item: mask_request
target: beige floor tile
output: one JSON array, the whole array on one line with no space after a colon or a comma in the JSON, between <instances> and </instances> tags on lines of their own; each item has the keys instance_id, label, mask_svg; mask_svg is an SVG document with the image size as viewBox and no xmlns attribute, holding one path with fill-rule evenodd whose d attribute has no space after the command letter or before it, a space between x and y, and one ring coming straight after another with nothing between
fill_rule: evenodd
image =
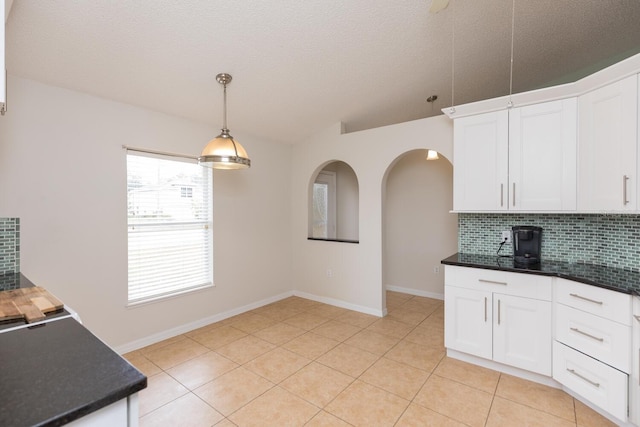
<instances>
[{"instance_id":1,"label":"beige floor tile","mask_svg":"<svg viewBox=\"0 0 640 427\"><path fill-rule=\"evenodd\" d=\"M614 427L617 425L601 415L578 400L574 399L575 408L577 425L579 427Z\"/></svg>"},{"instance_id":2,"label":"beige floor tile","mask_svg":"<svg viewBox=\"0 0 640 427\"><path fill-rule=\"evenodd\" d=\"M192 337L193 335L197 335L202 333L207 332L225 325L224 322L226 321L222 321L218 322L212 323L211 324L192 330L183 334L186 337ZM229 319L224 319L227 320Z\"/></svg>"},{"instance_id":3,"label":"beige floor tile","mask_svg":"<svg viewBox=\"0 0 640 427\"><path fill-rule=\"evenodd\" d=\"M248 334L229 325L225 325L202 333L192 335L191 338L210 349L215 350L241 338Z\"/></svg>"},{"instance_id":4,"label":"beige floor tile","mask_svg":"<svg viewBox=\"0 0 640 427\"><path fill-rule=\"evenodd\" d=\"M363 313L352 311L348 311L343 314L338 316L335 320L340 321L338 322L349 324L361 328L365 328L380 318L380 317L375 316Z\"/></svg>"},{"instance_id":5,"label":"beige floor tile","mask_svg":"<svg viewBox=\"0 0 640 427\"><path fill-rule=\"evenodd\" d=\"M274 386L274 384L258 375L242 367L239 367L196 389L194 393L215 409L224 415L228 416L249 402L262 394Z\"/></svg>"},{"instance_id":6,"label":"beige floor tile","mask_svg":"<svg viewBox=\"0 0 640 427\"><path fill-rule=\"evenodd\" d=\"M295 327L303 329L308 331L315 328L329 320L325 317L310 313L306 312L301 312L303 313L298 314L283 321L283 322Z\"/></svg>"},{"instance_id":7,"label":"beige floor tile","mask_svg":"<svg viewBox=\"0 0 640 427\"><path fill-rule=\"evenodd\" d=\"M280 386L311 403L321 408L325 406L350 384L353 382L353 378L326 366L315 362L312 362L282 382Z\"/></svg>"},{"instance_id":8,"label":"beige floor tile","mask_svg":"<svg viewBox=\"0 0 640 427\"><path fill-rule=\"evenodd\" d=\"M213 425L224 419L222 415L193 394L189 393L163 406L144 416L140 420L140 427L169 426L194 427L209 426Z\"/></svg>"},{"instance_id":9,"label":"beige floor tile","mask_svg":"<svg viewBox=\"0 0 640 427\"><path fill-rule=\"evenodd\" d=\"M434 349L429 347L402 340L395 347L385 354L385 357L414 367L431 373L444 356L445 352L439 349Z\"/></svg>"},{"instance_id":10,"label":"beige floor tile","mask_svg":"<svg viewBox=\"0 0 640 427\"><path fill-rule=\"evenodd\" d=\"M400 339L392 336L382 334L365 329L345 341L345 343L381 356L388 351L400 341Z\"/></svg>"},{"instance_id":11,"label":"beige floor tile","mask_svg":"<svg viewBox=\"0 0 640 427\"><path fill-rule=\"evenodd\" d=\"M444 352L444 329L436 326L426 325L420 325L412 330L404 339L407 341L427 346L431 348L443 350Z\"/></svg>"},{"instance_id":12,"label":"beige floor tile","mask_svg":"<svg viewBox=\"0 0 640 427\"><path fill-rule=\"evenodd\" d=\"M465 427L465 424L459 422L431 410L412 403L403 414L399 420L395 425L395 427Z\"/></svg>"},{"instance_id":13,"label":"beige floor tile","mask_svg":"<svg viewBox=\"0 0 640 427\"><path fill-rule=\"evenodd\" d=\"M421 388L429 376L428 372L382 357L373 365L359 377L360 380L383 389L399 396L410 401L414 397Z\"/></svg>"},{"instance_id":14,"label":"beige floor tile","mask_svg":"<svg viewBox=\"0 0 640 427\"><path fill-rule=\"evenodd\" d=\"M295 353L282 348L276 348L245 364L245 367L255 373L275 383L280 382L310 363L310 360Z\"/></svg>"},{"instance_id":15,"label":"beige floor tile","mask_svg":"<svg viewBox=\"0 0 640 427\"><path fill-rule=\"evenodd\" d=\"M137 351L141 352L141 353L146 355L147 353L155 351L170 344L186 339L186 335L178 335L153 344L142 348Z\"/></svg>"},{"instance_id":16,"label":"beige floor tile","mask_svg":"<svg viewBox=\"0 0 640 427\"><path fill-rule=\"evenodd\" d=\"M322 316L327 318L334 319L348 312L349 310L342 308L326 304L320 304L308 311L311 313Z\"/></svg>"},{"instance_id":17,"label":"beige floor tile","mask_svg":"<svg viewBox=\"0 0 640 427\"><path fill-rule=\"evenodd\" d=\"M215 423L215 427L237 427L236 424L235 424L228 419L226 418L223 419L223 420L216 424Z\"/></svg>"},{"instance_id":18,"label":"beige floor tile","mask_svg":"<svg viewBox=\"0 0 640 427\"><path fill-rule=\"evenodd\" d=\"M264 427L271 426L277 427L288 426L302 426L314 416L318 413L319 409L309 403L287 391L279 387L274 387L245 406L240 409L229 417L232 422L241 427L248 426Z\"/></svg>"},{"instance_id":19,"label":"beige floor tile","mask_svg":"<svg viewBox=\"0 0 640 427\"><path fill-rule=\"evenodd\" d=\"M435 370L434 374L457 381L489 393L494 394L501 374L496 371L447 357L444 357Z\"/></svg>"},{"instance_id":20,"label":"beige floor tile","mask_svg":"<svg viewBox=\"0 0 640 427\"><path fill-rule=\"evenodd\" d=\"M148 359L139 351L128 353L122 356L127 360L137 369L142 372L145 376L149 377L157 374L161 372L160 368Z\"/></svg>"},{"instance_id":21,"label":"beige floor tile","mask_svg":"<svg viewBox=\"0 0 640 427\"><path fill-rule=\"evenodd\" d=\"M560 417L575 423L575 418L574 399L569 395L561 390L504 374L502 374L500 378L495 395Z\"/></svg>"},{"instance_id":22,"label":"beige floor tile","mask_svg":"<svg viewBox=\"0 0 640 427\"><path fill-rule=\"evenodd\" d=\"M415 296L401 306L404 310L417 311L422 312L428 315L432 313L441 306L441 301L435 299L424 297Z\"/></svg>"},{"instance_id":23,"label":"beige floor tile","mask_svg":"<svg viewBox=\"0 0 640 427\"><path fill-rule=\"evenodd\" d=\"M496 396L494 399L488 419L486 423L486 427L508 427L517 426L540 427L575 427L575 423L539 410Z\"/></svg>"},{"instance_id":24,"label":"beige floor tile","mask_svg":"<svg viewBox=\"0 0 640 427\"><path fill-rule=\"evenodd\" d=\"M312 418L304 427L348 427L352 425L325 411L320 411L317 415Z\"/></svg>"},{"instance_id":25,"label":"beige floor tile","mask_svg":"<svg viewBox=\"0 0 640 427\"><path fill-rule=\"evenodd\" d=\"M278 321L282 321L286 319L294 316L304 311L304 310L293 307L273 305L270 305L253 310L253 312L267 317L273 320Z\"/></svg>"},{"instance_id":26,"label":"beige floor tile","mask_svg":"<svg viewBox=\"0 0 640 427\"><path fill-rule=\"evenodd\" d=\"M406 336L414 327L414 326L395 320L386 317L376 321L367 327L368 330L379 333L384 335L388 335L397 338L402 338Z\"/></svg>"},{"instance_id":27,"label":"beige floor tile","mask_svg":"<svg viewBox=\"0 0 640 427\"><path fill-rule=\"evenodd\" d=\"M362 329L358 327L333 320L331 320L315 328L312 332L338 341L344 341L357 333Z\"/></svg>"},{"instance_id":28,"label":"beige floor tile","mask_svg":"<svg viewBox=\"0 0 640 427\"><path fill-rule=\"evenodd\" d=\"M387 318L395 320L415 326L421 323L425 319L426 319L429 313L418 311L412 311L406 310L400 307L389 312Z\"/></svg>"},{"instance_id":29,"label":"beige floor tile","mask_svg":"<svg viewBox=\"0 0 640 427\"><path fill-rule=\"evenodd\" d=\"M148 383L147 388L139 392L139 415L143 416L168 403L188 393L188 389L186 388L166 373L162 372L158 374L148 378Z\"/></svg>"},{"instance_id":30,"label":"beige floor tile","mask_svg":"<svg viewBox=\"0 0 640 427\"><path fill-rule=\"evenodd\" d=\"M162 369L165 370L194 358L209 351L208 348L189 338L186 338L148 352L145 355L149 360Z\"/></svg>"},{"instance_id":31,"label":"beige floor tile","mask_svg":"<svg viewBox=\"0 0 640 427\"><path fill-rule=\"evenodd\" d=\"M425 319L421 324L423 326L432 326L444 329L444 308L437 308L434 312Z\"/></svg>"},{"instance_id":32,"label":"beige floor tile","mask_svg":"<svg viewBox=\"0 0 640 427\"><path fill-rule=\"evenodd\" d=\"M466 385L435 375L431 375L414 399L414 403L466 424L473 427L478 426L483 426L487 418L493 397L492 394L484 392Z\"/></svg>"},{"instance_id":33,"label":"beige floor tile","mask_svg":"<svg viewBox=\"0 0 640 427\"><path fill-rule=\"evenodd\" d=\"M318 362L337 370L350 376L356 378L372 365L380 357L374 354L350 345L340 344L317 359Z\"/></svg>"},{"instance_id":34,"label":"beige floor tile","mask_svg":"<svg viewBox=\"0 0 640 427\"><path fill-rule=\"evenodd\" d=\"M339 344L340 342L311 332L308 332L284 344L282 347L301 355L309 359L316 359L330 350Z\"/></svg>"},{"instance_id":35,"label":"beige floor tile","mask_svg":"<svg viewBox=\"0 0 640 427\"><path fill-rule=\"evenodd\" d=\"M169 369L166 372L186 387L192 390L218 377L231 370L236 368L238 364L214 352L210 351L209 352Z\"/></svg>"},{"instance_id":36,"label":"beige floor tile","mask_svg":"<svg viewBox=\"0 0 640 427\"><path fill-rule=\"evenodd\" d=\"M304 334L306 330L292 326L285 323L277 323L252 334L264 340L276 345L281 345L288 341L289 341L300 335Z\"/></svg>"},{"instance_id":37,"label":"beige floor tile","mask_svg":"<svg viewBox=\"0 0 640 427\"><path fill-rule=\"evenodd\" d=\"M239 364L244 364L275 348L275 345L251 335L239 339L216 350L216 352Z\"/></svg>"},{"instance_id":38,"label":"beige floor tile","mask_svg":"<svg viewBox=\"0 0 640 427\"><path fill-rule=\"evenodd\" d=\"M386 297L389 298L396 298L403 301L407 301L414 297L412 295L405 293L396 291L386 290Z\"/></svg>"},{"instance_id":39,"label":"beige floor tile","mask_svg":"<svg viewBox=\"0 0 640 427\"><path fill-rule=\"evenodd\" d=\"M325 408L326 411L356 426L393 426L407 407L410 402L395 395L360 381L357 380L345 390Z\"/></svg>"},{"instance_id":40,"label":"beige floor tile","mask_svg":"<svg viewBox=\"0 0 640 427\"><path fill-rule=\"evenodd\" d=\"M276 321L268 317L250 312L248 312L236 317L235 321L232 320L229 324L235 328L247 333L252 333L258 331L267 327L277 322Z\"/></svg>"}]
</instances>

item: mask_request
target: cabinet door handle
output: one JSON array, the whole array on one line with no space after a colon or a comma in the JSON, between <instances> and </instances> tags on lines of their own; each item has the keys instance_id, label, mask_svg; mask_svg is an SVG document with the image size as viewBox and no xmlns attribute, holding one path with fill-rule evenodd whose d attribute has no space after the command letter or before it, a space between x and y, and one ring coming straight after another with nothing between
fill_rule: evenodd
<instances>
[{"instance_id":1,"label":"cabinet door handle","mask_svg":"<svg viewBox=\"0 0 640 427\"><path fill-rule=\"evenodd\" d=\"M600 305L603 305L603 303L604 302L595 300L585 297L584 297L574 293L570 293L569 295L576 298L584 300L590 302Z\"/></svg>"},{"instance_id":2,"label":"cabinet door handle","mask_svg":"<svg viewBox=\"0 0 640 427\"><path fill-rule=\"evenodd\" d=\"M628 198L627 197L627 185L629 178L627 175L623 175L623 205L627 205L629 202Z\"/></svg>"},{"instance_id":3,"label":"cabinet door handle","mask_svg":"<svg viewBox=\"0 0 640 427\"><path fill-rule=\"evenodd\" d=\"M498 300L498 325L500 325L501 321L501 302L499 298Z\"/></svg>"},{"instance_id":4,"label":"cabinet door handle","mask_svg":"<svg viewBox=\"0 0 640 427\"><path fill-rule=\"evenodd\" d=\"M501 202L500 206L503 207L504 205L504 189L504 185L502 182L500 185L500 198Z\"/></svg>"},{"instance_id":5,"label":"cabinet door handle","mask_svg":"<svg viewBox=\"0 0 640 427\"><path fill-rule=\"evenodd\" d=\"M602 342L605 340L602 338L600 338L585 332L580 330L577 328L571 327L570 330L588 337L595 340Z\"/></svg>"},{"instance_id":6,"label":"cabinet door handle","mask_svg":"<svg viewBox=\"0 0 640 427\"><path fill-rule=\"evenodd\" d=\"M591 384L599 388L600 386L600 384L593 381L581 375L574 370L575 369L566 368L566 370L574 375Z\"/></svg>"},{"instance_id":7,"label":"cabinet door handle","mask_svg":"<svg viewBox=\"0 0 640 427\"><path fill-rule=\"evenodd\" d=\"M492 284L505 285L505 286L509 284L506 282L495 281L482 279L478 279L479 282Z\"/></svg>"},{"instance_id":8,"label":"cabinet door handle","mask_svg":"<svg viewBox=\"0 0 640 427\"><path fill-rule=\"evenodd\" d=\"M484 318L485 324L487 321L487 297L484 297Z\"/></svg>"},{"instance_id":9,"label":"cabinet door handle","mask_svg":"<svg viewBox=\"0 0 640 427\"><path fill-rule=\"evenodd\" d=\"M638 315L634 315L634 317L639 323L640 321L640 316Z\"/></svg>"},{"instance_id":10,"label":"cabinet door handle","mask_svg":"<svg viewBox=\"0 0 640 427\"><path fill-rule=\"evenodd\" d=\"M513 182L513 205L515 208L516 204L516 184L517 183Z\"/></svg>"}]
</instances>

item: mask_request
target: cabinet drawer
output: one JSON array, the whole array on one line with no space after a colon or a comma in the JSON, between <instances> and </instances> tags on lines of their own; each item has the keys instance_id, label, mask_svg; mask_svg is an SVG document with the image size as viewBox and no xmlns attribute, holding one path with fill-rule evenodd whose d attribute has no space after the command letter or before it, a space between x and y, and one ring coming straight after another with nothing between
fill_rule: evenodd
<instances>
[{"instance_id":1,"label":"cabinet drawer","mask_svg":"<svg viewBox=\"0 0 640 427\"><path fill-rule=\"evenodd\" d=\"M630 327L560 304L556 304L555 338L559 341L620 370L626 373L630 373Z\"/></svg>"},{"instance_id":2,"label":"cabinet drawer","mask_svg":"<svg viewBox=\"0 0 640 427\"><path fill-rule=\"evenodd\" d=\"M549 277L529 274L505 272L501 271L447 265L445 269L445 285L490 292L498 292L504 294L542 300L551 301L552 293L552 284L553 278Z\"/></svg>"},{"instance_id":3,"label":"cabinet drawer","mask_svg":"<svg viewBox=\"0 0 640 427\"><path fill-rule=\"evenodd\" d=\"M631 295L601 288L572 281L558 278L554 287L555 297L556 301L571 307L611 320L627 325L631 325Z\"/></svg>"},{"instance_id":4,"label":"cabinet drawer","mask_svg":"<svg viewBox=\"0 0 640 427\"><path fill-rule=\"evenodd\" d=\"M568 388L619 419L623 421L627 419L628 386L628 375L585 355L556 341L554 345L553 356L553 378Z\"/></svg>"}]
</instances>

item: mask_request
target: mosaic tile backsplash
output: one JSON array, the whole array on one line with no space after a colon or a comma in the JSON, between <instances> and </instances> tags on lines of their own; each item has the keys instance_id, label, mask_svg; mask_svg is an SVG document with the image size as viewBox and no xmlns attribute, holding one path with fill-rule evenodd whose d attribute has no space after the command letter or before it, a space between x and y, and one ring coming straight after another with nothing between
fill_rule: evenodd
<instances>
[{"instance_id":1,"label":"mosaic tile backsplash","mask_svg":"<svg viewBox=\"0 0 640 427\"><path fill-rule=\"evenodd\" d=\"M0 218L0 276L7 274L19 273L20 269L20 226L18 218Z\"/></svg>"},{"instance_id":2,"label":"mosaic tile backsplash","mask_svg":"<svg viewBox=\"0 0 640 427\"><path fill-rule=\"evenodd\" d=\"M459 252L477 254L495 255L501 241L501 231L510 230L513 225L529 225L543 227L541 259L603 265L636 271L640 271L640 215L588 214L492 214L458 213L459 229ZM512 244L506 243L499 254L512 255Z\"/></svg>"}]
</instances>

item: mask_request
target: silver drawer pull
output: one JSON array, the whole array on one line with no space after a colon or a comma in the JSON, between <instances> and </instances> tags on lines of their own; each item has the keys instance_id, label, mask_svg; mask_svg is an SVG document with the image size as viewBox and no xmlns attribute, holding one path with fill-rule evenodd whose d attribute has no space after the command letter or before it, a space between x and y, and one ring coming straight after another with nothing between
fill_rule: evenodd
<instances>
[{"instance_id":1,"label":"silver drawer pull","mask_svg":"<svg viewBox=\"0 0 640 427\"><path fill-rule=\"evenodd\" d=\"M602 342L605 340L602 338L600 338L592 335L588 333L582 331L577 328L571 327L570 330L571 330L578 333L600 342Z\"/></svg>"},{"instance_id":2,"label":"silver drawer pull","mask_svg":"<svg viewBox=\"0 0 640 427\"><path fill-rule=\"evenodd\" d=\"M640 316L638 315L634 315L634 317L639 323L640 321Z\"/></svg>"},{"instance_id":3,"label":"silver drawer pull","mask_svg":"<svg viewBox=\"0 0 640 427\"><path fill-rule=\"evenodd\" d=\"M570 293L569 295L576 298L584 300L590 302L600 305L603 305L603 302L587 298L574 293Z\"/></svg>"},{"instance_id":4,"label":"silver drawer pull","mask_svg":"<svg viewBox=\"0 0 640 427\"><path fill-rule=\"evenodd\" d=\"M505 286L509 284L507 282L491 281L493 280L478 279L479 282L492 284L505 285Z\"/></svg>"},{"instance_id":5,"label":"silver drawer pull","mask_svg":"<svg viewBox=\"0 0 640 427\"><path fill-rule=\"evenodd\" d=\"M583 376L578 373L573 369L566 368L569 372L587 382L599 388L600 386L600 384L593 381Z\"/></svg>"}]
</instances>

